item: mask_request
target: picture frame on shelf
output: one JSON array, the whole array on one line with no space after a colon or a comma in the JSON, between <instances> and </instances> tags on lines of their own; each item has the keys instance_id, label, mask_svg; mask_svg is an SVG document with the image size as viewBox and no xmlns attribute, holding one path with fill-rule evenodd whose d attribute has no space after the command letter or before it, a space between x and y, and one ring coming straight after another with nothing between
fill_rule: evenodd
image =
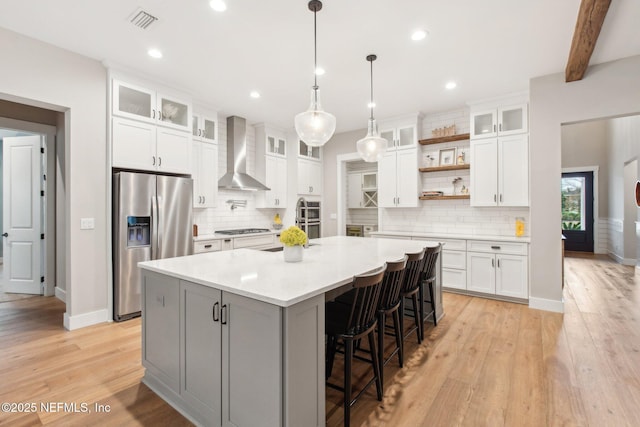
<instances>
[{"instance_id":1,"label":"picture frame on shelf","mask_svg":"<svg viewBox=\"0 0 640 427\"><path fill-rule=\"evenodd\" d=\"M455 164L456 160L456 148L450 148L446 149L443 149L439 150L439 166L450 166Z\"/></svg>"}]
</instances>

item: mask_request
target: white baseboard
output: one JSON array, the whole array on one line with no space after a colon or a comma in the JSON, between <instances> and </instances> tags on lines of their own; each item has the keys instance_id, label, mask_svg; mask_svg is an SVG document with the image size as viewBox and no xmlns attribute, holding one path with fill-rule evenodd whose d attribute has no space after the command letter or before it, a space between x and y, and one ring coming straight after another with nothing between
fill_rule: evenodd
<instances>
[{"instance_id":1,"label":"white baseboard","mask_svg":"<svg viewBox=\"0 0 640 427\"><path fill-rule=\"evenodd\" d=\"M629 266L634 266L637 264L637 260L635 259L627 258L623 258L621 264Z\"/></svg>"},{"instance_id":2,"label":"white baseboard","mask_svg":"<svg viewBox=\"0 0 640 427\"><path fill-rule=\"evenodd\" d=\"M619 263L622 264L623 258L618 255L615 253L611 251L608 251L607 255L614 260Z\"/></svg>"},{"instance_id":3,"label":"white baseboard","mask_svg":"<svg viewBox=\"0 0 640 427\"><path fill-rule=\"evenodd\" d=\"M559 301L533 297L529 296L529 307L535 309L560 313L564 313L564 305L563 301Z\"/></svg>"},{"instance_id":4,"label":"white baseboard","mask_svg":"<svg viewBox=\"0 0 640 427\"><path fill-rule=\"evenodd\" d=\"M66 290L64 290L56 286L55 289L55 297L56 297L63 302L67 303L66 302Z\"/></svg>"},{"instance_id":5,"label":"white baseboard","mask_svg":"<svg viewBox=\"0 0 640 427\"><path fill-rule=\"evenodd\" d=\"M63 322L65 329L69 330L73 330L97 324L111 321L108 310L106 309L91 312L77 315L73 316L69 316L67 312L64 313L64 317Z\"/></svg>"}]
</instances>

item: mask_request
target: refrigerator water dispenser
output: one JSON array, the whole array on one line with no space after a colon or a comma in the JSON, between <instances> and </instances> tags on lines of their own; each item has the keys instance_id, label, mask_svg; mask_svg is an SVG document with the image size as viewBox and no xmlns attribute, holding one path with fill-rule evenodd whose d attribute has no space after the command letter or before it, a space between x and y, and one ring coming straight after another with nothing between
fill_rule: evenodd
<instances>
[{"instance_id":1,"label":"refrigerator water dispenser","mask_svg":"<svg viewBox=\"0 0 640 427\"><path fill-rule=\"evenodd\" d=\"M127 216L127 247L133 247L150 246L151 221L151 217L147 216Z\"/></svg>"}]
</instances>

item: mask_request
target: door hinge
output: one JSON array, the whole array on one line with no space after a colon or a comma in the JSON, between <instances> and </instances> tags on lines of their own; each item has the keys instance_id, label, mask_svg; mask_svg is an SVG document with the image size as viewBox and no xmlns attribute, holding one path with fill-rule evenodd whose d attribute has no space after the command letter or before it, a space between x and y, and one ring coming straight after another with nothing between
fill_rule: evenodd
<instances>
[{"instance_id":1,"label":"door hinge","mask_svg":"<svg viewBox=\"0 0 640 427\"><path fill-rule=\"evenodd\" d=\"M41 196L44 197L45 195L45 194L44 190L41 190Z\"/></svg>"},{"instance_id":2,"label":"door hinge","mask_svg":"<svg viewBox=\"0 0 640 427\"><path fill-rule=\"evenodd\" d=\"M45 152L45 151L44 147L41 147L40 151L43 155Z\"/></svg>"},{"instance_id":3,"label":"door hinge","mask_svg":"<svg viewBox=\"0 0 640 427\"><path fill-rule=\"evenodd\" d=\"M46 174L43 174L43 180L46 181Z\"/></svg>"},{"instance_id":4,"label":"door hinge","mask_svg":"<svg viewBox=\"0 0 640 427\"><path fill-rule=\"evenodd\" d=\"M41 240L44 240L45 239L45 235L43 232L41 235Z\"/></svg>"},{"instance_id":5,"label":"door hinge","mask_svg":"<svg viewBox=\"0 0 640 427\"><path fill-rule=\"evenodd\" d=\"M40 281L42 283L44 283L44 278L45 280L44 276L41 276Z\"/></svg>"}]
</instances>

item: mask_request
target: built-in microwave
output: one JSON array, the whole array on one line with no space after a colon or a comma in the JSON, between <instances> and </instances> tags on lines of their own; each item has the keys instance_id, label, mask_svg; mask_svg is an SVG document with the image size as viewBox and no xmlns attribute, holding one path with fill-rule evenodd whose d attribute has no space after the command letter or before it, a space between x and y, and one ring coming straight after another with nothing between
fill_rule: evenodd
<instances>
[{"instance_id":1,"label":"built-in microwave","mask_svg":"<svg viewBox=\"0 0 640 427\"><path fill-rule=\"evenodd\" d=\"M299 206L299 213L298 215L300 220L304 221L305 218L311 221L320 221L321 216L320 207L320 202L315 202L311 201L306 203L306 206L303 205Z\"/></svg>"},{"instance_id":2,"label":"built-in microwave","mask_svg":"<svg viewBox=\"0 0 640 427\"><path fill-rule=\"evenodd\" d=\"M318 221L310 221L307 223L302 223L298 224L298 227L307 233L308 239L315 239L321 237L321 223Z\"/></svg>"}]
</instances>

